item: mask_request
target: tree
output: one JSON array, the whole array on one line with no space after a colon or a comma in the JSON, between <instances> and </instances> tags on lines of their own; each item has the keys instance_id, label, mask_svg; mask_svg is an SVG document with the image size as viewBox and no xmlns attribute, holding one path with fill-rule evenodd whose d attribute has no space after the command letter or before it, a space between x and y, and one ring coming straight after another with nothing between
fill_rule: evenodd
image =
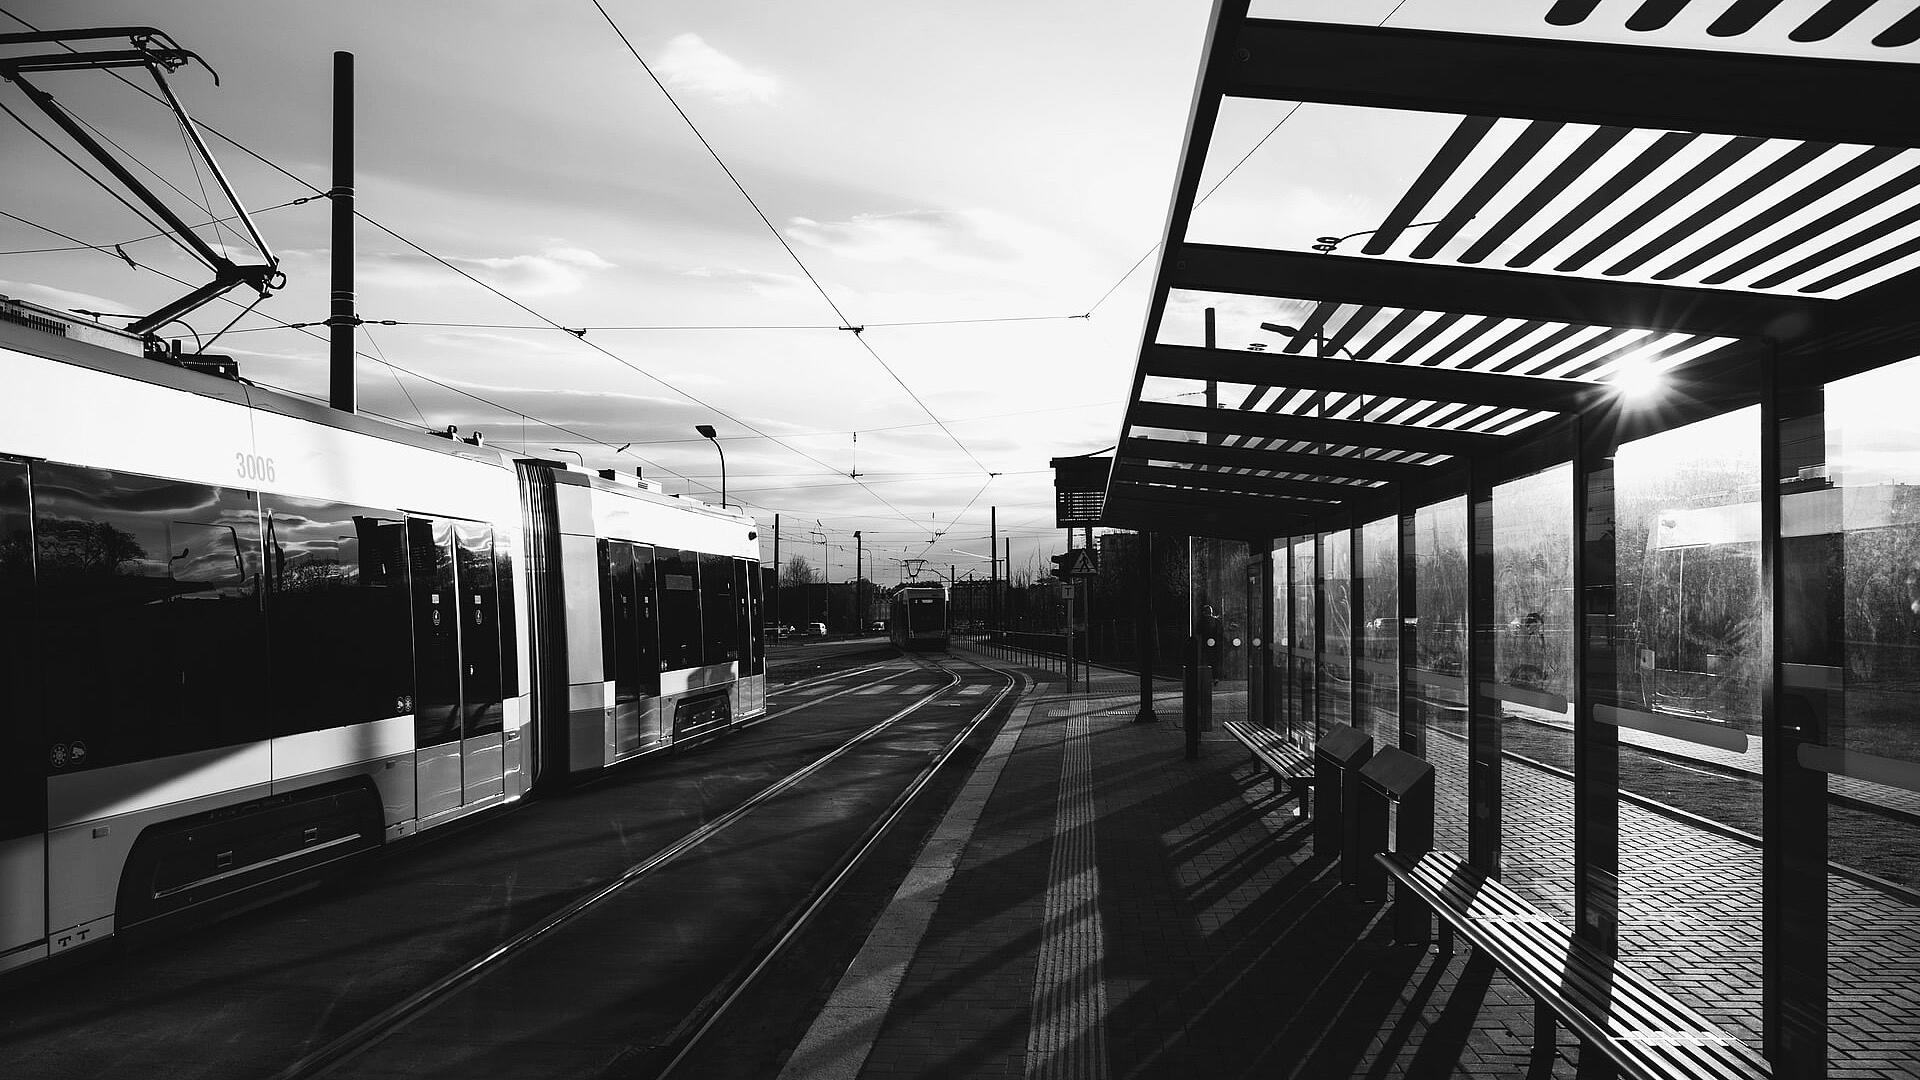
<instances>
[{"instance_id":1,"label":"tree","mask_svg":"<svg viewBox=\"0 0 1920 1080\"><path fill-rule=\"evenodd\" d=\"M814 583L817 579L815 572L806 558L797 554L790 558L781 573L780 585L808 585Z\"/></svg>"}]
</instances>

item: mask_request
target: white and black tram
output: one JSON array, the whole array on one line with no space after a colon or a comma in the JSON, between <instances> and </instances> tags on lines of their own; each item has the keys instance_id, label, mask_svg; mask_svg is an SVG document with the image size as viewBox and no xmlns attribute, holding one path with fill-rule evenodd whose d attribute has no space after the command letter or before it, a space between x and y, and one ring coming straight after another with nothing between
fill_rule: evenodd
<instances>
[{"instance_id":1,"label":"white and black tram","mask_svg":"<svg viewBox=\"0 0 1920 1080\"><path fill-rule=\"evenodd\" d=\"M751 518L624 480L323 408L301 399L144 358L139 338L31 305L0 299L0 716L0 971L18 968L114 933L519 799L535 788L753 720L766 710L757 533Z\"/></svg>"},{"instance_id":2,"label":"white and black tram","mask_svg":"<svg viewBox=\"0 0 1920 1080\"><path fill-rule=\"evenodd\" d=\"M946 650L949 646L947 586L937 583L924 584L908 583L900 586L891 597L889 627L892 644L904 650Z\"/></svg>"}]
</instances>

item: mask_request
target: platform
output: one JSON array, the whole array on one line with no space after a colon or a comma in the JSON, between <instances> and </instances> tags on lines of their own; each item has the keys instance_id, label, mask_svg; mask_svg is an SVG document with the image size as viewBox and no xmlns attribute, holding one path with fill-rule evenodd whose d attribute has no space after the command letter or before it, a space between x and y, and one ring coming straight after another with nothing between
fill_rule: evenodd
<instances>
[{"instance_id":1,"label":"platform","mask_svg":"<svg viewBox=\"0 0 1920 1080\"><path fill-rule=\"evenodd\" d=\"M1017 708L781 1074L783 1080L930 1077L1467 1077L1576 1076L1579 1048L1564 1032L1550 1060L1534 1060L1531 1000L1485 963L1392 944L1384 906L1359 903L1338 884L1337 866L1312 856L1310 828L1274 797L1269 779L1222 729L1206 733L1198 762L1184 761L1177 685L1160 683L1156 723L1137 723L1137 680L1102 671L1088 692L1043 682ZM1835 895L1849 918L1875 923L1884 948L1855 960L1880 967L1886 994L1833 1018L1859 1076L1914 1077L1919 973L1901 967L1920 933L1898 906L1857 887ZM1625 949L1660 947L1662 976L1710 979L1734 1005L1720 1021L1757 1045L1758 1034L1739 1025L1741 996L1757 992L1758 966L1702 970L1682 931L1655 942L1634 942L1629 931ZM1508 807L1509 877L1523 882L1534 873L1520 842L1527 830L1564 828L1558 780L1544 775ZM1622 827L1674 838L1683 826L1651 815L1625 814ZM1703 902L1738 904L1727 890ZM1440 752L1439 769L1465 767ZM1702 833L1696 847L1725 842ZM1684 930L1672 919L1649 924Z\"/></svg>"}]
</instances>

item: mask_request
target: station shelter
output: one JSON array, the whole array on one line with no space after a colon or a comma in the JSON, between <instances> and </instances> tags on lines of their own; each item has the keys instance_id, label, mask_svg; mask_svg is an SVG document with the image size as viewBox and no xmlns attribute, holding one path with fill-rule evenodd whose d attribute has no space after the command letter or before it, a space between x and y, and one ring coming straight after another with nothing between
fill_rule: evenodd
<instances>
[{"instance_id":1,"label":"station shelter","mask_svg":"<svg viewBox=\"0 0 1920 1080\"><path fill-rule=\"evenodd\" d=\"M1764 1052L1782 1075L1832 1075L1901 1054L1920 1057L1920 658L1920 148L1920 15L1910 5L1681 2L1270 3L1278 18L1222 0L1213 15L1101 523L1109 527L1192 534L1190 600L1219 621L1212 709L1307 739L1337 721L1436 764L1438 842L1497 875L1592 944L1672 973L1669 989Z\"/></svg>"}]
</instances>

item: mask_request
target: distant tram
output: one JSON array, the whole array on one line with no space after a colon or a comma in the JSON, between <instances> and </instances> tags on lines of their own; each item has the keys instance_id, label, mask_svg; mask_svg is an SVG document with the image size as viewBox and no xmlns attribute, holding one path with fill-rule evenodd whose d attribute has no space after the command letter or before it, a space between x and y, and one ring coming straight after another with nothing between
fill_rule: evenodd
<instances>
[{"instance_id":1,"label":"distant tram","mask_svg":"<svg viewBox=\"0 0 1920 1080\"><path fill-rule=\"evenodd\" d=\"M904 650L946 650L949 644L947 591L945 585L937 584L904 584L894 594L891 601L890 634L893 644Z\"/></svg>"}]
</instances>

